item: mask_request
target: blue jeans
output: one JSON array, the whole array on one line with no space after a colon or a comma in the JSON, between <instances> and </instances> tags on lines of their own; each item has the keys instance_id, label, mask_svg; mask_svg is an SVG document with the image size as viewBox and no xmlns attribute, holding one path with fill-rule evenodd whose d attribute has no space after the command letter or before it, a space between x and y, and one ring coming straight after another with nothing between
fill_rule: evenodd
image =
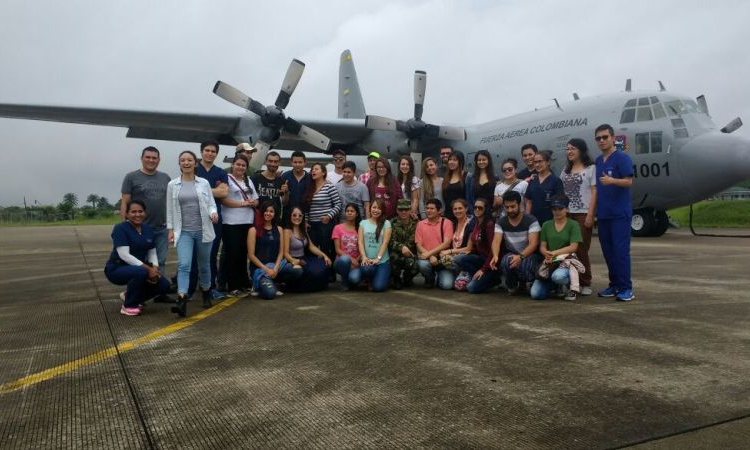
<instances>
[{"instance_id":1,"label":"blue jeans","mask_svg":"<svg viewBox=\"0 0 750 450\"><path fill-rule=\"evenodd\" d=\"M159 269L162 274L166 274L166 261L168 254L169 243L168 242L168 233L166 227L161 227L159 228L152 228L153 233L154 237L154 242L157 254Z\"/></svg>"},{"instance_id":2,"label":"blue jeans","mask_svg":"<svg viewBox=\"0 0 750 450\"><path fill-rule=\"evenodd\" d=\"M499 266L501 272L505 279L505 284L507 288L512 289L518 287L519 282L531 282L535 280L538 267L542 260L541 255L534 253L522 260L519 265L513 268L510 267L510 259L516 254L512 253L507 253L502 256Z\"/></svg>"},{"instance_id":3,"label":"blue jeans","mask_svg":"<svg viewBox=\"0 0 750 450\"><path fill-rule=\"evenodd\" d=\"M252 275L253 288L258 292L260 297L267 300L275 298L277 291L276 282L282 282L299 278L302 274L302 269L294 269L292 264L288 263L285 259L281 259L279 266L279 270L275 278L270 278L265 271L255 266L251 267ZM273 269L276 263L265 263L266 267Z\"/></svg>"},{"instance_id":4,"label":"blue jeans","mask_svg":"<svg viewBox=\"0 0 750 450\"><path fill-rule=\"evenodd\" d=\"M110 282L117 285L127 285L124 305L127 307L135 307L143 303L154 296L168 293L170 288L170 282L165 277L161 276L156 284L147 281L148 277L148 270L141 266L108 264L105 268L105 275Z\"/></svg>"},{"instance_id":5,"label":"blue jeans","mask_svg":"<svg viewBox=\"0 0 750 450\"><path fill-rule=\"evenodd\" d=\"M455 275L452 271L445 269L442 265L432 266L429 260L423 259L418 259L417 264L419 271L425 279L425 285L428 286L434 282L437 273L438 285L440 289L448 290L453 289L455 279Z\"/></svg>"},{"instance_id":6,"label":"blue jeans","mask_svg":"<svg viewBox=\"0 0 750 450\"><path fill-rule=\"evenodd\" d=\"M382 292L387 290L389 284L391 272L391 266L389 261L378 263L379 264L366 265L361 267L362 277L370 282L370 287L373 292Z\"/></svg>"},{"instance_id":7,"label":"blue jeans","mask_svg":"<svg viewBox=\"0 0 750 450\"><path fill-rule=\"evenodd\" d=\"M348 255L343 255L336 258L333 264L334 269L337 274L341 275L342 285L346 287L358 285L362 278L362 274L361 267L352 268L351 264L352 258Z\"/></svg>"},{"instance_id":8,"label":"blue jeans","mask_svg":"<svg viewBox=\"0 0 750 450\"><path fill-rule=\"evenodd\" d=\"M211 286L210 257L212 242L202 243L202 230L190 231L183 230L176 245L177 249L178 265L177 276L178 294L187 295L189 287L191 269L193 258L193 252L196 251L196 263L200 287L204 290L209 290Z\"/></svg>"},{"instance_id":9,"label":"blue jeans","mask_svg":"<svg viewBox=\"0 0 750 450\"><path fill-rule=\"evenodd\" d=\"M477 279L473 279L467 284L466 288L468 293L475 294L482 293L486 291L496 285L501 281L500 272L496 270L489 270L484 272L482 276Z\"/></svg>"},{"instance_id":10,"label":"blue jeans","mask_svg":"<svg viewBox=\"0 0 750 450\"><path fill-rule=\"evenodd\" d=\"M477 254L467 253L469 254L460 254L453 257L454 264L458 271L463 271L467 272L472 275L481 268L485 261L485 257Z\"/></svg>"},{"instance_id":11,"label":"blue jeans","mask_svg":"<svg viewBox=\"0 0 750 450\"><path fill-rule=\"evenodd\" d=\"M552 273L549 280L536 279L531 288L530 294L532 299L541 300L548 298L550 292L558 286L566 286L570 283L569 274L569 268L557 268Z\"/></svg>"}]
</instances>

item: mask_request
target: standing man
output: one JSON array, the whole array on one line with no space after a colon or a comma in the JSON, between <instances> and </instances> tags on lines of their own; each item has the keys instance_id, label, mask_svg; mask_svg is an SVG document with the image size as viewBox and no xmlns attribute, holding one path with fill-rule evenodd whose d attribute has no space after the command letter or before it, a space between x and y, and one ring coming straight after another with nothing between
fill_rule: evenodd
<instances>
[{"instance_id":1,"label":"standing man","mask_svg":"<svg viewBox=\"0 0 750 450\"><path fill-rule=\"evenodd\" d=\"M442 289L449 290L453 288L455 274L440 263L440 252L450 247L453 236L453 222L448 219L441 217L440 212L442 205L441 201L435 198L426 200L425 207L426 219L418 221L415 232L415 240L418 253L418 259L417 263L419 272L424 276L426 288L433 288L437 274L437 285Z\"/></svg>"},{"instance_id":2,"label":"standing man","mask_svg":"<svg viewBox=\"0 0 750 450\"><path fill-rule=\"evenodd\" d=\"M281 174L278 170L280 163L280 155L275 151L271 151L267 153L265 161L265 170L259 171L252 175L251 179L258 192L259 200L259 205L263 205L266 201L271 200L275 206L277 220L282 217L282 206L288 202L289 196L288 182L282 180Z\"/></svg>"},{"instance_id":3,"label":"standing man","mask_svg":"<svg viewBox=\"0 0 750 450\"><path fill-rule=\"evenodd\" d=\"M596 160L597 193L598 197L596 208L599 240L609 273L609 286L597 292L600 297L615 297L620 301L631 301L634 297L632 289L630 251L632 210L630 189L633 181L633 165L629 154L615 148L614 141L614 129L608 124L602 124L595 129L595 139L602 153Z\"/></svg>"},{"instance_id":4,"label":"standing man","mask_svg":"<svg viewBox=\"0 0 750 450\"><path fill-rule=\"evenodd\" d=\"M521 152L522 158L526 166L526 167L519 172L517 176L520 179L529 182L530 180L536 172L534 165L534 156L538 153L538 149L536 145L532 144L526 144L522 146Z\"/></svg>"},{"instance_id":5,"label":"standing man","mask_svg":"<svg viewBox=\"0 0 750 450\"><path fill-rule=\"evenodd\" d=\"M141 200L146 206L146 218L144 222L150 227L154 235L154 242L157 254L159 269L162 274L166 273L166 260L168 252L168 245L166 223L166 192L170 177L166 173L157 171L160 160L160 154L158 149L152 146L148 146L142 150L141 158L142 168L126 174L123 180L121 190L121 198L120 213L123 220L127 220L127 205L132 200Z\"/></svg>"},{"instance_id":6,"label":"standing man","mask_svg":"<svg viewBox=\"0 0 750 450\"><path fill-rule=\"evenodd\" d=\"M335 185L343 178L343 166L347 161L346 157L346 153L341 149L337 149L332 152L334 169L333 171L328 171L326 176L327 181Z\"/></svg>"},{"instance_id":7,"label":"standing man","mask_svg":"<svg viewBox=\"0 0 750 450\"><path fill-rule=\"evenodd\" d=\"M417 266L417 249L414 239L416 228L416 222L411 216L411 200L402 198L397 201L397 219L392 222L392 231L391 238L389 242L390 258L392 270L393 289L400 289L403 287L411 287L413 278L419 273Z\"/></svg>"},{"instance_id":8,"label":"standing man","mask_svg":"<svg viewBox=\"0 0 750 450\"><path fill-rule=\"evenodd\" d=\"M200 147L201 159L197 167L196 175L207 180L210 184L217 208L218 218L217 222L213 224L215 235L211 250L210 257L211 287L213 294L213 298L216 300L226 297L226 293L218 289L217 286L223 287L226 281L220 273L217 263L217 259L219 248L221 241L222 219L221 214L221 202L228 194L228 176L226 170L214 165L219 151L219 143L213 140L209 140L201 143ZM197 281L197 264L193 264L192 267L195 271L195 277ZM191 272L191 286L195 286L192 282L193 275Z\"/></svg>"},{"instance_id":9,"label":"standing man","mask_svg":"<svg viewBox=\"0 0 750 450\"><path fill-rule=\"evenodd\" d=\"M344 211L346 206L350 203L356 204L360 215L361 219L369 218L370 202L369 191L366 185L359 181L355 178L356 166L354 162L347 161L343 166L343 178L335 185L337 189L342 202L342 208L340 217L340 221L344 221Z\"/></svg>"},{"instance_id":10,"label":"standing man","mask_svg":"<svg viewBox=\"0 0 750 450\"><path fill-rule=\"evenodd\" d=\"M290 211L292 207L301 205L303 197L308 185L311 181L311 177L309 173L305 171L306 157L302 151L294 151L291 156L292 171L287 171L281 175L282 184L286 183L289 192L287 206Z\"/></svg>"},{"instance_id":11,"label":"standing man","mask_svg":"<svg viewBox=\"0 0 750 450\"><path fill-rule=\"evenodd\" d=\"M508 294L513 295L528 288L527 284L535 280L537 269L543 258L537 251L541 228L537 220L529 214L524 214L521 208L521 194L510 189L503 196L503 206L507 214L498 220L495 227L491 250L493 255L489 266L495 270L499 267L504 278ZM505 244L506 253L501 257L500 252L502 238L506 239Z\"/></svg>"},{"instance_id":12,"label":"standing man","mask_svg":"<svg viewBox=\"0 0 750 450\"><path fill-rule=\"evenodd\" d=\"M380 155L377 151L373 151L368 154L367 158L368 164L368 170L362 173L359 177L359 181L366 185L368 182L371 176L375 175L375 168L376 164L380 157Z\"/></svg>"},{"instance_id":13,"label":"standing man","mask_svg":"<svg viewBox=\"0 0 750 450\"><path fill-rule=\"evenodd\" d=\"M439 169L439 176L444 178L448 168L448 161L450 156L454 150L452 146L445 145L440 147L439 152L440 157L441 165Z\"/></svg>"}]
</instances>

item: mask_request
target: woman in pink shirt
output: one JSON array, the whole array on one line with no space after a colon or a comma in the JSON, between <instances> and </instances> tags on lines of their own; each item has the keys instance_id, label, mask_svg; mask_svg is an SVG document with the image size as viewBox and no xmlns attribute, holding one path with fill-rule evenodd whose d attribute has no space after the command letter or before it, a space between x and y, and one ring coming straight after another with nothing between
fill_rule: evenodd
<instances>
[{"instance_id":1,"label":"woman in pink shirt","mask_svg":"<svg viewBox=\"0 0 750 450\"><path fill-rule=\"evenodd\" d=\"M359 223L361 219L357 205L353 203L350 203L345 206L344 213L344 222L336 225L333 230L332 234L336 255L337 255L333 265L335 272L341 276L342 290L348 290L352 287L356 287L361 280L361 274L359 261L358 234Z\"/></svg>"}]
</instances>

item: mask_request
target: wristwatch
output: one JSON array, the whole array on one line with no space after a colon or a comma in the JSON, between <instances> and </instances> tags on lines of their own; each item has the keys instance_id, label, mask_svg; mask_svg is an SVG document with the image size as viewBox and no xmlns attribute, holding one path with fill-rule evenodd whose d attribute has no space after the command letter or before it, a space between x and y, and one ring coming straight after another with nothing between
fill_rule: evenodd
<instances>
[{"instance_id":1,"label":"wristwatch","mask_svg":"<svg viewBox=\"0 0 750 450\"><path fill-rule=\"evenodd\" d=\"M525 257L523 254L519 254L520 259L523 260Z\"/></svg>"}]
</instances>

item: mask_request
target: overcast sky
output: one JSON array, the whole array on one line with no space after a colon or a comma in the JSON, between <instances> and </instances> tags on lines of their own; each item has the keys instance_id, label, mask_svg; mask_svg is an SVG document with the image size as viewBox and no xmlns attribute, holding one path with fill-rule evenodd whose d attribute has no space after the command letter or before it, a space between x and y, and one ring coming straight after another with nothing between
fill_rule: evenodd
<instances>
[{"instance_id":1,"label":"overcast sky","mask_svg":"<svg viewBox=\"0 0 750 450\"><path fill-rule=\"evenodd\" d=\"M750 3L743 0L712 2L690 0L658 1L455 1L424 0L365 2L330 0L323 2L185 1L53 1L3 0L0 36L0 103L27 103L212 113L237 113L239 109L212 94L211 89L218 78L231 83L266 104L274 101L290 59L297 58L307 63L305 73L287 109L295 117L335 117L337 112L338 54L351 48L368 113L408 118L413 111L412 81L415 68L428 71L424 119L436 123L475 124L549 105L552 98L570 99L573 91L583 96L623 90L626 78L633 78L633 89L653 89L661 79L669 90L693 97L705 93L714 122L720 127L738 115L748 124L736 133L750 138L750 60L748 56ZM162 170L176 177L178 151L197 147L193 144L125 139L126 129L4 119L0 119L0 149L4 163L0 168L0 205L22 205L24 195L29 203L58 203L66 192L76 192L82 202L91 192L117 200L123 174L139 167L139 150L152 143L162 151ZM223 155L233 149L222 146Z\"/></svg>"}]
</instances>

